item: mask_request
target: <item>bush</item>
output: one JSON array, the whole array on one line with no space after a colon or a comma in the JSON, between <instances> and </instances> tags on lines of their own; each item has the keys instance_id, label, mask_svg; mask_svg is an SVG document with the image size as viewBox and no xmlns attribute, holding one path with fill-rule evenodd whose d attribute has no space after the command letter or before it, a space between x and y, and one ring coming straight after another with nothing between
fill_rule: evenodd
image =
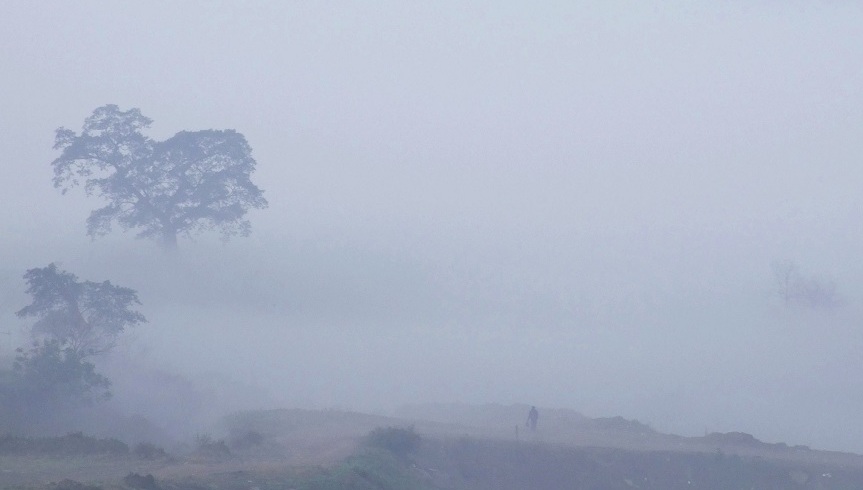
<instances>
[{"instance_id":1,"label":"bush","mask_svg":"<svg viewBox=\"0 0 863 490\"><path fill-rule=\"evenodd\" d=\"M421 438L412 426L407 428L397 427L376 428L369 433L365 439L365 443L369 446L385 449L397 455L402 456L413 452L418 448Z\"/></svg>"},{"instance_id":2,"label":"bush","mask_svg":"<svg viewBox=\"0 0 863 490\"><path fill-rule=\"evenodd\" d=\"M264 441L264 435L259 432L251 430L241 434L236 434L231 437L229 444L231 448L240 449L247 449L253 447L260 446Z\"/></svg>"},{"instance_id":3,"label":"bush","mask_svg":"<svg viewBox=\"0 0 863 490\"><path fill-rule=\"evenodd\" d=\"M65 479L57 483L52 483L49 488L52 490L102 490L102 487L89 485L69 479Z\"/></svg>"},{"instance_id":4,"label":"bush","mask_svg":"<svg viewBox=\"0 0 863 490\"><path fill-rule=\"evenodd\" d=\"M86 405L95 401L110 399L110 380L95 371L95 365L65 342L55 339L44 339L40 342L36 340L29 350L16 349L17 355L14 362L14 381L18 387L26 408L39 407L49 404L54 410L59 411L70 405Z\"/></svg>"},{"instance_id":5,"label":"bush","mask_svg":"<svg viewBox=\"0 0 863 490\"><path fill-rule=\"evenodd\" d=\"M134 448L132 452L137 457L141 459L148 460L167 459L168 455L164 449L151 443L139 443Z\"/></svg>"},{"instance_id":6,"label":"bush","mask_svg":"<svg viewBox=\"0 0 863 490\"><path fill-rule=\"evenodd\" d=\"M127 476L123 478L123 483L127 486L137 490L162 490L160 486L156 482L152 474L148 474L145 476L135 473L130 472Z\"/></svg>"},{"instance_id":7,"label":"bush","mask_svg":"<svg viewBox=\"0 0 863 490\"><path fill-rule=\"evenodd\" d=\"M232 455L224 439L215 440L208 434L196 435L196 449L195 453L199 457L210 460L220 460L230 458Z\"/></svg>"}]
</instances>

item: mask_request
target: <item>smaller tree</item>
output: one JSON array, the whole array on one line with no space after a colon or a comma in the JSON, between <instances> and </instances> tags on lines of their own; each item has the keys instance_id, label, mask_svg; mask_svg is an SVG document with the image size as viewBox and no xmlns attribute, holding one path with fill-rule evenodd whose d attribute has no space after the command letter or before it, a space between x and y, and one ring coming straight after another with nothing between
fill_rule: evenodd
<instances>
[{"instance_id":1,"label":"smaller tree","mask_svg":"<svg viewBox=\"0 0 863 490\"><path fill-rule=\"evenodd\" d=\"M32 303L15 313L20 317L36 317L31 332L37 339L56 340L60 349L69 349L78 360L109 351L115 344L118 335L127 328L146 322L146 317L131 308L140 303L134 290L113 285L108 281L101 282L81 281L73 274L61 270L53 263L46 267L30 269L24 275L28 287L26 291L32 298Z\"/></svg>"},{"instance_id":2,"label":"smaller tree","mask_svg":"<svg viewBox=\"0 0 863 490\"><path fill-rule=\"evenodd\" d=\"M31 303L15 313L21 318L30 317L37 319L30 328L34 343L27 349L18 348L11 375L0 384L0 411L6 419L0 417L0 427L4 424L20 428L30 425L35 426L72 415L73 409L110 396L110 380L96 371L92 357L108 352L115 344L117 337L127 328L146 322L145 317L132 308L140 303L134 290L113 285L108 281L100 282L80 281L74 274L61 270L53 263L46 267L30 269L24 274Z\"/></svg>"},{"instance_id":3,"label":"smaller tree","mask_svg":"<svg viewBox=\"0 0 863 490\"><path fill-rule=\"evenodd\" d=\"M783 300L786 307L799 306L813 309L832 310L842 305L843 301L837 290L835 283L831 279L812 276L804 276L793 262L789 261L773 263L773 271L779 297Z\"/></svg>"},{"instance_id":4,"label":"smaller tree","mask_svg":"<svg viewBox=\"0 0 863 490\"><path fill-rule=\"evenodd\" d=\"M790 306L794 300L797 293L797 285L800 280L800 274L795 263L789 261L774 262L772 266L778 294L786 306Z\"/></svg>"}]
</instances>

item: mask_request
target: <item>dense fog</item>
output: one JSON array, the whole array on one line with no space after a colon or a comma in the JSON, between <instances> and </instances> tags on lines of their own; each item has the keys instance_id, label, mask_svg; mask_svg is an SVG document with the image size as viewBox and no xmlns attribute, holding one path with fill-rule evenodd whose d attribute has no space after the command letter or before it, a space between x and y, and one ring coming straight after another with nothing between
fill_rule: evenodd
<instances>
[{"instance_id":1,"label":"dense fog","mask_svg":"<svg viewBox=\"0 0 863 490\"><path fill-rule=\"evenodd\" d=\"M746 431L766 441L863 452L858 416L863 407L863 245L863 138L863 6L852 2L337 2L137 2L0 2L0 120L3 178L0 182L0 356L6 369L32 323L15 315L28 301L22 274L53 262L86 280L107 281L137 290L147 323L127 331L114 351L96 364L113 381L114 405L178 431L200 418L242 408L281 407L338 408L387 414L407 402L523 403L640 420L661 431L693 436L715 431ZM264 191L270 207L249 212L253 233L223 243L216 232L182 240L174 253L120 229L91 241L84 222L101 201L78 188L64 195L51 186L54 131L61 126L77 131L96 106L138 108L155 122L146 133L161 140L183 130L234 129L246 136L258 165L252 179ZM782 273L791 270L807 294L783 297Z\"/></svg>"}]
</instances>

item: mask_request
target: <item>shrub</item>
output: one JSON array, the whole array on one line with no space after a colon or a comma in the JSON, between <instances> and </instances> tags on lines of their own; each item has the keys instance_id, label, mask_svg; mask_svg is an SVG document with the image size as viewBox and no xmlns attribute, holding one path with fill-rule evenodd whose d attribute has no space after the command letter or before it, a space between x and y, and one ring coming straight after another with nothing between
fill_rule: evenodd
<instances>
[{"instance_id":1,"label":"shrub","mask_svg":"<svg viewBox=\"0 0 863 490\"><path fill-rule=\"evenodd\" d=\"M123 478L123 483L127 486L137 490L162 490L160 486L156 482L152 474L148 474L145 476L135 473L130 472L127 476Z\"/></svg>"},{"instance_id":2,"label":"shrub","mask_svg":"<svg viewBox=\"0 0 863 490\"><path fill-rule=\"evenodd\" d=\"M49 488L53 490L102 490L102 487L89 485L69 479L65 479L57 483L52 483Z\"/></svg>"},{"instance_id":3,"label":"shrub","mask_svg":"<svg viewBox=\"0 0 863 490\"><path fill-rule=\"evenodd\" d=\"M224 439L214 440L209 434L200 434L196 436L196 455L206 459L214 459L219 460L231 457L232 455Z\"/></svg>"},{"instance_id":4,"label":"shrub","mask_svg":"<svg viewBox=\"0 0 863 490\"><path fill-rule=\"evenodd\" d=\"M134 448L132 452L137 458L148 460L167 459L168 455L164 449L151 443L139 443Z\"/></svg>"},{"instance_id":5,"label":"shrub","mask_svg":"<svg viewBox=\"0 0 863 490\"><path fill-rule=\"evenodd\" d=\"M231 437L229 444L231 448L240 449L245 449L261 445L264 441L264 435L259 432L252 430L246 432L241 434L236 434Z\"/></svg>"},{"instance_id":6,"label":"shrub","mask_svg":"<svg viewBox=\"0 0 863 490\"><path fill-rule=\"evenodd\" d=\"M371 431L365 438L365 443L369 446L385 449L397 455L402 456L413 452L418 448L421 438L412 426L407 428L399 427L395 427L377 428Z\"/></svg>"}]
</instances>

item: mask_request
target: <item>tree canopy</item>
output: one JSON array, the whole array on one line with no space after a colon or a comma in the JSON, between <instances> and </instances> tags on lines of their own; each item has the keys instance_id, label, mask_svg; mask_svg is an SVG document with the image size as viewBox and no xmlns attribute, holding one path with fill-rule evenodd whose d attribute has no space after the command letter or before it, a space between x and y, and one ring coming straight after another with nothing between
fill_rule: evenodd
<instances>
[{"instance_id":1,"label":"tree canopy","mask_svg":"<svg viewBox=\"0 0 863 490\"><path fill-rule=\"evenodd\" d=\"M109 281L100 282L81 281L73 274L61 270L53 263L46 267L30 269L23 275L28 285L26 292L32 299L31 304L16 312L19 317L33 317L37 319L31 331L34 336L58 341L61 348L71 349L80 359L105 352L113 346L117 336L127 328L147 321L143 314L131 309L140 304L135 290L114 285Z\"/></svg>"},{"instance_id":2,"label":"tree canopy","mask_svg":"<svg viewBox=\"0 0 863 490\"><path fill-rule=\"evenodd\" d=\"M219 229L224 239L234 235L247 236L250 232L250 223L245 217L250 208L262 209L268 206L262 190L252 183L250 177L257 163L251 156L251 148L243 135L233 130L182 131L163 141L156 141L141 133L153 123L137 109L122 111L114 104L98 108L85 120L81 134L65 128L57 129L54 148L63 152L52 163L54 171L53 185L65 194L70 188L82 185L89 196L95 194L108 201L104 207L94 210L87 220L87 234L94 238L108 233L116 221L124 230L135 229L138 237L160 240L168 248L176 247L178 235L187 236L206 230Z\"/></svg>"}]
</instances>

